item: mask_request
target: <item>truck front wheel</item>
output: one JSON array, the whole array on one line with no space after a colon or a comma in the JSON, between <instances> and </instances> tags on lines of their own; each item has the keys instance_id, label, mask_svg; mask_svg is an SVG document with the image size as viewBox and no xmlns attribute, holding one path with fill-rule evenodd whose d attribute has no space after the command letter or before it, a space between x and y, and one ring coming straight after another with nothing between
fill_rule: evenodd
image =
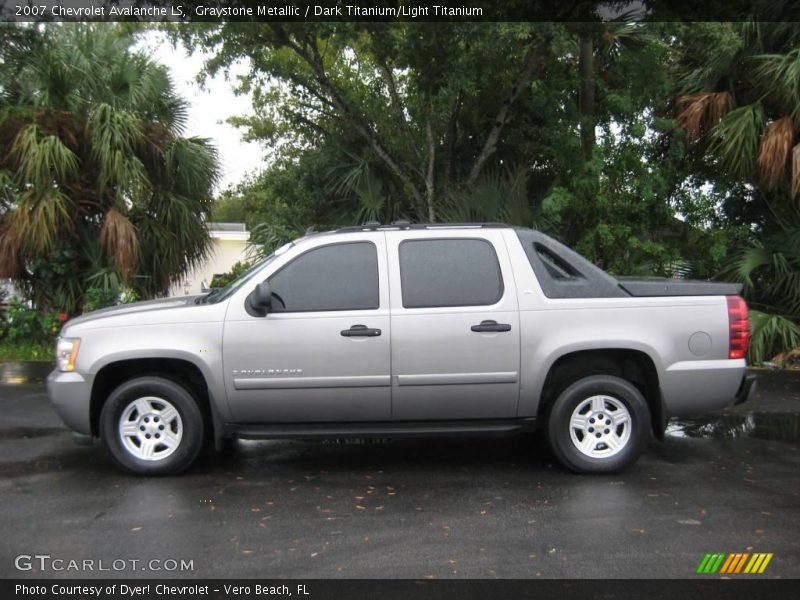
<instances>
[{"instance_id":1,"label":"truck front wheel","mask_svg":"<svg viewBox=\"0 0 800 600\"><path fill-rule=\"evenodd\" d=\"M640 391L632 384L624 379L607 375L593 375L579 380L569 386L560 394L552 406L547 424L547 435L549 446L562 465L573 471L581 473L608 473L620 471L634 463L643 452L650 438L650 415L647 403Z\"/></svg>"},{"instance_id":2,"label":"truck front wheel","mask_svg":"<svg viewBox=\"0 0 800 600\"><path fill-rule=\"evenodd\" d=\"M136 474L161 475L178 473L189 467L197 457L203 445L204 433L204 421L196 400L189 391L177 382L162 377L146 376L129 380L118 387L112 392L103 406L100 417L101 437L113 460L125 469Z\"/></svg>"}]
</instances>

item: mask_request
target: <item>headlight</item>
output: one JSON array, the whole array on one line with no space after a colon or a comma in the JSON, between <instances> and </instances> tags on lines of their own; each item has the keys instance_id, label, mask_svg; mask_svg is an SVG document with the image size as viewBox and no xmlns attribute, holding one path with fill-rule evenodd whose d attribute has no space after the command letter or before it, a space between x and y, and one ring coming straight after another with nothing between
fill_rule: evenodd
<instances>
[{"instance_id":1,"label":"headlight","mask_svg":"<svg viewBox=\"0 0 800 600\"><path fill-rule=\"evenodd\" d=\"M59 338L57 343L56 352L56 362L58 370L65 372L72 372L76 361L80 344L80 339L74 338Z\"/></svg>"}]
</instances>

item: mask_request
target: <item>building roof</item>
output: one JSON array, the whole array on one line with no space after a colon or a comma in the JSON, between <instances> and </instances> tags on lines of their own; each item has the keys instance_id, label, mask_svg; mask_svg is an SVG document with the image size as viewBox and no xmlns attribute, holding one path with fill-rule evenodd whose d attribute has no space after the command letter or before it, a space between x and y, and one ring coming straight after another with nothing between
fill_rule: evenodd
<instances>
[{"instance_id":1,"label":"building roof","mask_svg":"<svg viewBox=\"0 0 800 600\"><path fill-rule=\"evenodd\" d=\"M212 231L225 231L246 232L246 225L243 223L235 223L213 222L209 222L205 224L207 228Z\"/></svg>"},{"instance_id":2,"label":"building roof","mask_svg":"<svg viewBox=\"0 0 800 600\"><path fill-rule=\"evenodd\" d=\"M218 223L210 222L205 224L209 232L210 236L215 239L235 241L248 241L251 233L247 231L245 223Z\"/></svg>"}]
</instances>

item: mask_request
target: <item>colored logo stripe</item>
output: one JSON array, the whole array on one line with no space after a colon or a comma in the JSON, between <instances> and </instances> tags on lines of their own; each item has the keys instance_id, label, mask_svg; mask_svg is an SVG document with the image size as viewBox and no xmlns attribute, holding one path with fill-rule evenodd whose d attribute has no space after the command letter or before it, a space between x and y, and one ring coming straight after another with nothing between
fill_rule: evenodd
<instances>
[{"instance_id":1,"label":"colored logo stripe","mask_svg":"<svg viewBox=\"0 0 800 600\"><path fill-rule=\"evenodd\" d=\"M723 565L720 571L722 573L730 574L739 572L745 561L749 556L748 552L744 554L738 553L734 554L729 554L728 558Z\"/></svg>"},{"instance_id":2,"label":"colored logo stripe","mask_svg":"<svg viewBox=\"0 0 800 600\"><path fill-rule=\"evenodd\" d=\"M764 572L767 566L773 557L773 553L756 553L752 554L746 553L707 553L702 560L697 569L696 573L709 574L738 574L743 572L747 574L760 574Z\"/></svg>"},{"instance_id":3,"label":"colored logo stripe","mask_svg":"<svg viewBox=\"0 0 800 600\"><path fill-rule=\"evenodd\" d=\"M758 554L754 554L744 571L746 573L763 573L773 556L773 553L760 553Z\"/></svg>"},{"instance_id":4,"label":"colored logo stripe","mask_svg":"<svg viewBox=\"0 0 800 600\"><path fill-rule=\"evenodd\" d=\"M697 573L716 573L726 556L724 553L716 553L712 554L706 554L703 560L697 570Z\"/></svg>"}]
</instances>

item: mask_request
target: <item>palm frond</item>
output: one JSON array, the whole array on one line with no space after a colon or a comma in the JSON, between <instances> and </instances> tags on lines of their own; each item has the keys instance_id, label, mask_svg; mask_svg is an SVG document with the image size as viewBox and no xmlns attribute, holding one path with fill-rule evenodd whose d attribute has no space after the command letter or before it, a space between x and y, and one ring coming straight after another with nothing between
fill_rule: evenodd
<instances>
[{"instance_id":1,"label":"palm frond","mask_svg":"<svg viewBox=\"0 0 800 600\"><path fill-rule=\"evenodd\" d=\"M22 194L19 204L15 208L4 215L4 223L7 228L14 231L14 235L18 241L17 247L21 253L38 257L52 250L59 236L73 232L75 227L74 210L70 199L58 189L50 188L42 195L31 189Z\"/></svg>"},{"instance_id":2,"label":"palm frond","mask_svg":"<svg viewBox=\"0 0 800 600\"><path fill-rule=\"evenodd\" d=\"M737 108L727 114L713 130L713 138L709 149L711 153L717 156L723 168L732 176L746 179L752 175L758 152L758 147L765 121L764 109L760 103L756 103Z\"/></svg>"},{"instance_id":3,"label":"palm frond","mask_svg":"<svg viewBox=\"0 0 800 600\"><path fill-rule=\"evenodd\" d=\"M173 83L165 67L141 57L139 84L135 100L137 109L145 120L165 126L174 136L180 134L185 128L188 118L188 103L174 92Z\"/></svg>"},{"instance_id":4,"label":"palm frond","mask_svg":"<svg viewBox=\"0 0 800 600\"><path fill-rule=\"evenodd\" d=\"M436 212L442 221L463 222L484 222L503 221L517 225L530 226L534 224L534 218L527 193L527 172L523 167L515 170L489 170L480 177L470 189L452 191L437 201Z\"/></svg>"},{"instance_id":5,"label":"palm frond","mask_svg":"<svg viewBox=\"0 0 800 600\"><path fill-rule=\"evenodd\" d=\"M9 218L10 213L5 213L3 218L0 222L0 278L9 278L16 279L22 276L24 268L21 252L22 241L21 236L22 231L14 227L13 220Z\"/></svg>"},{"instance_id":6,"label":"palm frond","mask_svg":"<svg viewBox=\"0 0 800 600\"><path fill-rule=\"evenodd\" d=\"M721 119L733 109L734 103L732 95L726 91L721 92L702 92L681 96L677 102L677 127L686 131L687 141L692 144L697 141L710 131L719 123Z\"/></svg>"},{"instance_id":7,"label":"palm frond","mask_svg":"<svg viewBox=\"0 0 800 600\"><path fill-rule=\"evenodd\" d=\"M113 257L116 266L125 281L131 277L137 265L139 258L139 240L136 228L127 217L116 209L114 207L106 213L100 232L100 243L109 256Z\"/></svg>"},{"instance_id":8,"label":"palm frond","mask_svg":"<svg viewBox=\"0 0 800 600\"><path fill-rule=\"evenodd\" d=\"M103 103L97 106L90 118L89 123L92 152L100 167L98 182L101 188L109 187L118 181L125 181L130 174L131 167L127 163L127 157L134 155L143 138L141 124L134 114L113 108L110 104Z\"/></svg>"},{"instance_id":9,"label":"palm frond","mask_svg":"<svg viewBox=\"0 0 800 600\"><path fill-rule=\"evenodd\" d=\"M800 346L800 326L790 318L783 315L750 310L749 314L750 328L750 345L748 355L751 363L760 364L780 353L792 350Z\"/></svg>"},{"instance_id":10,"label":"palm frond","mask_svg":"<svg viewBox=\"0 0 800 600\"><path fill-rule=\"evenodd\" d=\"M752 60L756 62L756 72L764 93L776 94L785 105L793 106L800 103L800 48L796 48L784 54L765 54L754 56Z\"/></svg>"},{"instance_id":11,"label":"palm frond","mask_svg":"<svg viewBox=\"0 0 800 600\"><path fill-rule=\"evenodd\" d=\"M791 189L792 197L796 198L800 197L800 142L792 149L792 172Z\"/></svg>"},{"instance_id":12,"label":"palm frond","mask_svg":"<svg viewBox=\"0 0 800 600\"><path fill-rule=\"evenodd\" d=\"M756 166L761 179L768 187L774 187L785 179L787 161L794 142L795 134L793 122L789 117L783 117L772 122L768 125L761 139Z\"/></svg>"},{"instance_id":13,"label":"palm frond","mask_svg":"<svg viewBox=\"0 0 800 600\"><path fill-rule=\"evenodd\" d=\"M34 254L41 255L47 253L55 246L56 242L61 235L74 231L74 212L70 198L57 189L52 188L42 195L29 193L23 195L23 202L18 213L27 213L28 219L23 246L31 249Z\"/></svg>"},{"instance_id":14,"label":"palm frond","mask_svg":"<svg viewBox=\"0 0 800 600\"><path fill-rule=\"evenodd\" d=\"M19 171L22 177L17 183L22 188L34 186L39 193L46 193L47 189L73 175L78 171L78 158L57 136L42 136L40 128L35 124L30 124L20 130L15 139L11 149L11 153L22 167Z\"/></svg>"},{"instance_id":15,"label":"palm frond","mask_svg":"<svg viewBox=\"0 0 800 600\"><path fill-rule=\"evenodd\" d=\"M735 263L735 269L732 274L736 280L743 283L747 292L753 287L753 273L760 268L765 266L771 264L771 251L759 245L744 249Z\"/></svg>"},{"instance_id":16,"label":"palm frond","mask_svg":"<svg viewBox=\"0 0 800 600\"><path fill-rule=\"evenodd\" d=\"M167 143L164 149L166 172L166 176L171 181L173 191L179 195L196 198L200 200L207 200L220 174L218 167L218 155L216 149L209 139L193 137L191 138L179 138Z\"/></svg>"},{"instance_id":17,"label":"palm frond","mask_svg":"<svg viewBox=\"0 0 800 600\"><path fill-rule=\"evenodd\" d=\"M22 77L28 80L23 82L27 101L36 106L71 110L75 110L81 102L80 93L77 88L80 80L75 73L73 58L62 56L63 49L47 45L39 54Z\"/></svg>"},{"instance_id":18,"label":"palm frond","mask_svg":"<svg viewBox=\"0 0 800 600\"><path fill-rule=\"evenodd\" d=\"M117 183L117 197L122 200L128 205L139 202L144 202L150 197L153 187L153 183L150 178L144 163L136 156L132 156L127 158L123 163L123 168L120 173L120 179Z\"/></svg>"}]
</instances>

